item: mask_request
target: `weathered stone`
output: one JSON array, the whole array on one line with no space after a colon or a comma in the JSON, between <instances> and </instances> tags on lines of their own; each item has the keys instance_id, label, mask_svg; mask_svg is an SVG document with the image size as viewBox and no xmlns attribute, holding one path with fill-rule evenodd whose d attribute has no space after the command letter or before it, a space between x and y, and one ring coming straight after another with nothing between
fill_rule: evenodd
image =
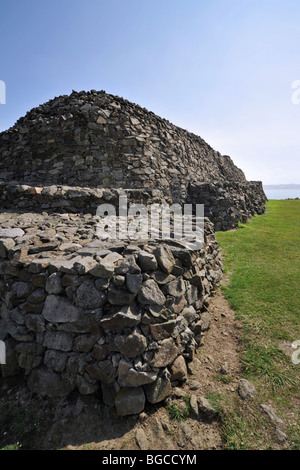
<instances>
[{"instance_id":1,"label":"weathered stone","mask_svg":"<svg viewBox=\"0 0 300 470\"><path fill-rule=\"evenodd\" d=\"M54 250L58 247L58 243L56 242L53 242L49 243L42 243L29 248L28 253L31 254L36 254L44 252L49 252Z\"/></svg>"},{"instance_id":2,"label":"weathered stone","mask_svg":"<svg viewBox=\"0 0 300 470\"><path fill-rule=\"evenodd\" d=\"M169 338L173 334L175 326L176 326L176 320L172 320L164 323L152 324L150 325L150 329L152 337L157 341L160 341L164 339Z\"/></svg>"},{"instance_id":3,"label":"weathered stone","mask_svg":"<svg viewBox=\"0 0 300 470\"><path fill-rule=\"evenodd\" d=\"M182 297L185 293L186 289L184 280L182 279L177 279L173 281L172 281L165 286L164 291L167 295L170 295L176 297Z\"/></svg>"},{"instance_id":4,"label":"weathered stone","mask_svg":"<svg viewBox=\"0 0 300 470\"><path fill-rule=\"evenodd\" d=\"M49 369L58 372L62 372L64 369L67 361L68 355L68 353L56 350L48 350L45 352L44 361L44 365Z\"/></svg>"},{"instance_id":5,"label":"weathered stone","mask_svg":"<svg viewBox=\"0 0 300 470\"><path fill-rule=\"evenodd\" d=\"M245 379L240 379L238 386L238 392L239 396L243 399L251 398L256 394L256 390L253 384L247 380Z\"/></svg>"},{"instance_id":6,"label":"weathered stone","mask_svg":"<svg viewBox=\"0 0 300 470\"><path fill-rule=\"evenodd\" d=\"M95 287L100 290L104 291L104 290L108 289L110 283L109 279L103 278L97 278L95 281ZM125 278L124 281L125 283Z\"/></svg>"},{"instance_id":7,"label":"weathered stone","mask_svg":"<svg viewBox=\"0 0 300 470\"><path fill-rule=\"evenodd\" d=\"M152 384L151 384L145 386L146 396L148 401L153 404L158 403L162 401L166 398L172 395L172 386L170 381L166 374L162 374L162 376L157 378L157 380Z\"/></svg>"},{"instance_id":8,"label":"weathered stone","mask_svg":"<svg viewBox=\"0 0 300 470\"><path fill-rule=\"evenodd\" d=\"M21 237L26 234L25 233L22 229L18 228L0 228L0 238L6 239L4 238L12 239L20 237Z\"/></svg>"},{"instance_id":9,"label":"weathered stone","mask_svg":"<svg viewBox=\"0 0 300 470\"><path fill-rule=\"evenodd\" d=\"M143 305L164 305L166 299L156 283L153 279L149 279L143 283L141 288L138 294L138 301Z\"/></svg>"},{"instance_id":10,"label":"weathered stone","mask_svg":"<svg viewBox=\"0 0 300 470\"><path fill-rule=\"evenodd\" d=\"M123 308L116 310L108 315L104 316L100 322L100 324L104 329L109 330L115 330L122 329L126 327L131 327L135 326L139 324L141 320L141 313L136 307L132 306L124 306Z\"/></svg>"},{"instance_id":11,"label":"weathered stone","mask_svg":"<svg viewBox=\"0 0 300 470\"><path fill-rule=\"evenodd\" d=\"M84 310L77 321L58 324L57 327L58 330L77 333L85 333L98 334L98 327L100 323L102 316L102 309L100 308L98 309Z\"/></svg>"},{"instance_id":12,"label":"weathered stone","mask_svg":"<svg viewBox=\"0 0 300 470\"><path fill-rule=\"evenodd\" d=\"M107 348L105 344L95 344L95 345L92 352L92 357L100 361L103 360L104 360L107 358L108 352Z\"/></svg>"},{"instance_id":13,"label":"weathered stone","mask_svg":"<svg viewBox=\"0 0 300 470\"><path fill-rule=\"evenodd\" d=\"M33 275L31 281L33 286L37 287L46 288L46 284L48 279L48 277L46 273L39 273L41 274L37 274Z\"/></svg>"},{"instance_id":14,"label":"weathered stone","mask_svg":"<svg viewBox=\"0 0 300 470\"><path fill-rule=\"evenodd\" d=\"M126 289L128 288L119 288L111 284L108 289L108 301L109 301L111 305L120 305L120 306L124 305L131 304L134 299L136 296L136 294L131 292Z\"/></svg>"},{"instance_id":15,"label":"weathered stone","mask_svg":"<svg viewBox=\"0 0 300 470\"><path fill-rule=\"evenodd\" d=\"M60 331L46 331L45 334L43 342L43 346L44 346L49 349L53 349L68 352L66 351L71 351L73 346L73 340L71 336L66 332Z\"/></svg>"},{"instance_id":16,"label":"weathered stone","mask_svg":"<svg viewBox=\"0 0 300 470\"><path fill-rule=\"evenodd\" d=\"M98 339L98 337L91 335L89 335L85 334L87 335L82 335L75 338L73 347L73 351L78 352L88 352L92 350L95 344Z\"/></svg>"},{"instance_id":17,"label":"weathered stone","mask_svg":"<svg viewBox=\"0 0 300 470\"><path fill-rule=\"evenodd\" d=\"M205 397L199 397L198 400L198 404L199 412L207 418L210 419L216 418L218 414L217 412L212 406L209 402Z\"/></svg>"},{"instance_id":18,"label":"weathered stone","mask_svg":"<svg viewBox=\"0 0 300 470\"><path fill-rule=\"evenodd\" d=\"M145 451L149 449L149 441L146 435L144 430L142 428L138 428L140 429L137 429L135 436L136 441L138 445L141 450Z\"/></svg>"},{"instance_id":19,"label":"weathered stone","mask_svg":"<svg viewBox=\"0 0 300 470\"><path fill-rule=\"evenodd\" d=\"M282 424L283 422L283 420L279 417L277 415L274 409L271 405L265 404L260 404L261 407L268 416L272 422L273 423L278 424Z\"/></svg>"},{"instance_id":20,"label":"weathered stone","mask_svg":"<svg viewBox=\"0 0 300 470\"><path fill-rule=\"evenodd\" d=\"M201 331L207 331L209 329L211 322L211 317L209 313L205 311L201 314L201 318L199 323L201 326Z\"/></svg>"},{"instance_id":21,"label":"weathered stone","mask_svg":"<svg viewBox=\"0 0 300 470\"><path fill-rule=\"evenodd\" d=\"M197 417L198 417L199 411L198 403L197 398L196 396L192 394L190 397L190 407L193 415Z\"/></svg>"},{"instance_id":22,"label":"weathered stone","mask_svg":"<svg viewBox=\"0 0 300 470\"><path fill-rule=\"evenodd\" d=\"M109 384L113 382L115 380L116 376L116 369L113 365L110 360L103 360L105 361L100 361L94 364L91 364L86 367L86 370L91 377L104 383Z\"/></svg>"},{"instance_id":23,"label":"weathered stone","mask_svg":"<svg viewBox=\"0 0 300 470\"><path fill-rule=\"evenodd\" d=\"M147 346L147 341L145 337L141 334L135 332L128 336L117 336L114 341L117 347L123 356L130 358L132 358L142 354L145 350Z\"/></svg>"},{"instance_id":24,"label":"weathered stone","mask_svg":"<svg viewBox=\"0 0 300 470\"><path fill-rule=\"evenodd\" d=\"M115 400L116 413L120 416L125 416L139 413L144 410L145 402L145 395L142 387L135 388L122 388L117 394Z\"/></svg>"},{"instance_id":25,"label":"weathered stone","mask_svg":"<svg viewBox=\"0 0 300 470\"><path fill-rule=\"evenodd\" d=\"M136 387L152 383L156 380L157 376L157 372L148 372L138 371L134 369L130 363L123 359L121 359L118 366L118 382L121 387Z\"/></svg>"},{"instance_id":26,"label":"weathered stone","mask_svg":"<svg viewBox=\"0 0 300 470\"><path fill-rule=\"evenodd\" d=\"M184 317L188 324L189 324L196 320L198 317L197 313L194 307L192 306L188 306L190 307L186 307L181 311L181 315Z\"/></svg>"},{"instance_id":27,"label":"weathered stone","mask_svg":"<svg viewBox=\"0 0 300 470\"><path fill-rule=\"evenodd\" d=\"M104 258L100 260L102 261L96 262L96 263L90 271L90 272L93 276L107 279L111 277L114 273L115 268L114 266L114 262L113 258L109 255L108 255Z\"/></svg>"},{"instance_id":28,"label":"weathered stone","mask_svg":"<svg viewBox=\"0 0 300 470\"><path fill-rule=\"evenodd\" d=\"M43 288L37 288L39 289L35 289L28 297L28 302L34 304L38 304L42 303L45 299L47 294Z\"/></svg>"},{"instance_id":29,"label":"weathered stone","mask_svg":"<svg viewBox=\"0 0 300 470\"><path fill-rule=\"evenodd\" d=\"M189 441L191 436L193 432L191 428L186 422L182 421L179 424L179 428L177 434L177 442L179 447L185 447Z\"/></svg>"},{"instance_id":30,"label":"weathered stone","mask_svg":"<svg viewBox=\"0 0 300 470\"><path fill-rule=\"evenodd\" d=\"M185 360L183 356L178 356L174 361L170 368L171 372L171 380L174 381L185 382L183 381L187 380L188 374L187 368Z\"/></svg>"},{"instance_id":31,"label":"weathered stone","mask_svg":"<svg viewBox=\"0 0 300 470\"><path fill-rule=\"evenodd\" d=\"M126 279L125 276L117 275L115 276L113 276L112 281L114 286L119 287L123 287L125 283Z\"/></svg>"},{"instance_id":32,"label":"weathered stone","mask_svg":"<svg viewBox=\"0 0 300 470\"><path fill-rule=\"evenodd\" d=\"M48 294L60 294L62 291L62 284L61 277L59 273L53 273L48 277L45 288Z\"/></svg>"},{"instance_id":33,"label":"weathered stone","mask_svg":"<svg viewBox=\"0 0 300 470\"><path fill-rule=\"evenodd\" d=\"M70 301L63 297L58 296L53 294L49 294L46 298L42 314L45 319L50 322L62 323L67 322L76 322L79 318L79 311L77 307L73 305Z\"/></svg>"},{"instance_id":34,"label":"weathered stone","mask_svg":"<svg viewBox=\"0 0 300 470\"><path fill-rule=\"evenodd\" d=\"M154 252L155 255L159 266L162 271L169 274L172 270L175 265L175 259L170 248L168 246L160 245Z\"/></svg>"},{"instance_id":35,"label":"weathered stone","mask_svg":"<svg viewBox=\"0 0 300 470\"><path fill-rule=\"evenodd\" d=\"M143 278L141 274L127 274L126 277L126 285L129 291L135 294L137 294L139 291L142 285Z\"/></svg>"},{"instance_id":36,"label":"weathered stone","mask_svg":"<svg viewBox=\"0 0 300 470\"><path fill-rule=\"evenodd\" d=\"M24 318L25 324L27 328L31 331L37 332L41 332L45 331L46 327L45 326L45 322L42 316L38 314L27 314Z\"/></svg>"},{"instance_id":37,"label":"weathered stone","mask_svg":"<svg viewBox=\"0 0 300 470\"><path fill-rule=\"evenodd\" d=\"M141 273L141 269L140 268L137 264L134 256L133 255L129 255L117 266L115 271L117 275L135 274L139 274Z\"/></svg>"},{"instance_id":38,"label":"weathered stone","mask_svg":"<svg viewBox=\"0 0 300 470\"><path fill-rule=\"evenodd\" d=\"M94 283L92 279L87 279L81 283L77 290L75 300L77 307L83 307L87 309L91 309L101 307L106 301L107 297L105 293L100 291L96 288Z\"/></svg>"},{"instance_id":39,"label":"weathered stone","mask_svg":"<svg viewBox=\"0 0 300 470\"><path fill-rule=\"evenodd\" d=\"M156 367L160 368L165 367L173 362L178 354L178 349L173 339L169 338L162 341L158 350L154 355L151 365L156 368Z\"/></svg>"},{"instance_id":40,"label":"weathered stone","mask_svg":"<svg viewBox=\"0 0 300 470\"><path fill-rule=\"evenodd\" d=\"M79 393L83 395L88 395L93 394L98 390L99 386L99 384L97 383L92 383L86 380L85 379L83 376L78 376L76 380L76 384L78 388Z\"/></svg>"},{"instance_id":41,"label":"weathered stone","mask_svg":"<svg viewBox=\"0 0 300 470\"><path fill-rule=\"evenodd\" d=\"M26 282L21 282L19 281L12 284L11 288L14 292L17 297L20 298L24 298L28 296L31 290L30 284Z\"/></svg>"},{"instance_id":42,"label":"weathered stone","mask_svg":"<svg viewBox=\"0 0 300 470\"><path fill-rule=\"evenodd\" d=\"M93 257L85 256L87 257L82 256L79 260L78 256L76 259L78 260L74 263L74 268L79 274L83 275L88 273L93 270L94 267L97 266L97 261L92 258Z\"/></svg>"},{"instance_id":43,"label":"weathered stone","mask_svg":"<svg viewBox=\"0 0 300 470\"><path fill-rule=\"evenodd\" d=\"M138 254L138 263L142 271L154 271L157 269L158 265L156 259L154 255L145 251L139 251Z\"/></svg>"}]
</instances>

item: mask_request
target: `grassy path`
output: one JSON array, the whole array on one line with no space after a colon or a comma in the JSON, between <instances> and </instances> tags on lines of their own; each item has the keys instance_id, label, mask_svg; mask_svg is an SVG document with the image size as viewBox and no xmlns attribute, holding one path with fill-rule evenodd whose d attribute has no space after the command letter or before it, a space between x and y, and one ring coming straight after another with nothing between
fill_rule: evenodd
<instances>
[{"instance_id":1,"label":"grassy path","mask_svg":"<svg viewBox=\"0 0 300 470\"><path fill-rule=\"evenodd\" d=\"M236 313L237 318L243 321L243 351L241 359L245 377L253 381L258 388L261 399L272 401L285 415L290 425L289 430L294 447L299 447L299 421L297 417L299 402L299 380L300 364L295 364L291 355L296 351L292 347L292 343L300 339L300 200L277 201L273 200L267 203L266 214L254 218L246 224L241 224L239 230L217 233L217 239L221 246L225 257L225 269L230 275L230 283L223 288L225 296Z\"/></svg>"}]
</instances>

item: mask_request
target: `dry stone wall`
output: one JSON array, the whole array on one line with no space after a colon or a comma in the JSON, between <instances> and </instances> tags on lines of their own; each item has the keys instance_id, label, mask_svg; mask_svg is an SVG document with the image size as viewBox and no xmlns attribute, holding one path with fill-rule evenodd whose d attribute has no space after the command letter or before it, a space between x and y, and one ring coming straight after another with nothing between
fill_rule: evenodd
<instances>
[{"instance_id":1,"label":"dry stone wall","mask_svg":"<svg viewBox=\"0 0 300 470\"><path fill-rule=\"evenodd\" d=\"M6 345L6 364L1 366L1 373L5 377L22 372L31 392L52 397L67 395L74 391L84 394L101 393L105 404L114 407L120 416L142 412L146 402L158 404L172 393L172 387L185 381L187 377L187 366L210 324L207 308L209 300L222 277L221 252L214 235L214 230L226 230L237 226L239 221L263 212L266 199L260 182L249 182L228 156L223 156L211 148L203 139L175 126L145 109L121 98L92 90L58 97L30 111L10 129L0 134L0 338ZM97 232L99 217L95 214L99 205L110 204L118 209L120 196L128 196L128 204L205 204L205 234L203 248L192 249L184 240L150 238L135 241L101 238Z\"/></svg>"},{"instance_id":2,"label":"dry stone wall","mask_svg":"<svg viewBox=\"0 0 300 470\"><path fill-rule=\"evenodd\" d=\"M235 166L230 157L222 155L210 147L202 138L176 126L147 110L124 99L101 92L74 92L69 96L60 96L30 111L10 129L0 135L0 177L6 181L13 180L31 185L53 185L84 186L101 188L150 189L160 190L171 202L186 202L188 184L200 182L214 183L219 182L239 182L248 185L245 176L241 170Z\"/></svg>"},{"instance_id":3,"label":"dry stone wall","mask_svg":"<svg viewBox=\"0 0 300 470\"><path fill-rule=\"evenodd\" d=\"M159 403L172 393L172 387L187 380L187 366L210 323L206 308L209 299L222 277L221 254L209 220L205 225L205 242L203 248L193 252L177 241L157 242L148 240L144 242L105 245L96 237L92 225L84 235L79 224L85 227L90 218L72 220L68 214L63 220L60 215L27 217L27 227L22 222L24 215L19 215L18 227L9 227L11 214L3 213L1 221L3 227L0 231L0 325L1 337L7 344L7 365L2 365L2 375L7 376L23 370L28 386L32 392L53 397L67 395L76 389L82 394L102 393L105 404L115 407L119 415L139 413L143 410L146 402ZM53 236L54 226L57 234L64 233L63 239ZM72 229L77 228L79 232L73 238ZM58 218L62 222L59 232ZM38 221L43 225L37 230Z\"/></svg>"}]
</instances>

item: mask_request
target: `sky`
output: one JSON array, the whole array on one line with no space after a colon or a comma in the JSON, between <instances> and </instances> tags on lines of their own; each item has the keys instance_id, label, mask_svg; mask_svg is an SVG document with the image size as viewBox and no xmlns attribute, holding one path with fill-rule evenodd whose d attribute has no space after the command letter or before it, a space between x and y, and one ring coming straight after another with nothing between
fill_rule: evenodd
<instances>
[{"instance_id":1,"label":"sky","mask_svg":"<svg viewBox=\"0 0 300 470\"><path fill-rule=\"evenodd\" d=\"M1 50L0 73L0 131L6 130L31 109L57 96L77 91L95 89L123 97L200 136L216 150L225 155L230 155L236 165L243 170L248 180L259 180L266 184L300 183L300 0L24 0L0 0L0 38Z\"/></svg>"}]
</instances>

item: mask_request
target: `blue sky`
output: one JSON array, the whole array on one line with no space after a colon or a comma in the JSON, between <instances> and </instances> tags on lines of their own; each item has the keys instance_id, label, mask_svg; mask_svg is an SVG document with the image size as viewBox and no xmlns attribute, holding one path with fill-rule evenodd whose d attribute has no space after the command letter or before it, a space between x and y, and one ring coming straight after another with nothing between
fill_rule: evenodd
<instances>
[{"instance_id":1,"label":"blue sky","mask_svg":"<svg viewBox=\"0 0 300 470\"><path fill-rule=\"evenodd\" d=\"M1 0L0 32L1 48L0 79L6 83L6 104L0 104L0 131L7 129L29 110L57 96L77 91L95 89L121 96L150 110L179 126L199 135L222 154L229 154L250 180L262 180L264 184L300 183L300 104L292 103L292 83L300 79L300 0L50 0Z\"/></svg>"}]
</instances>

